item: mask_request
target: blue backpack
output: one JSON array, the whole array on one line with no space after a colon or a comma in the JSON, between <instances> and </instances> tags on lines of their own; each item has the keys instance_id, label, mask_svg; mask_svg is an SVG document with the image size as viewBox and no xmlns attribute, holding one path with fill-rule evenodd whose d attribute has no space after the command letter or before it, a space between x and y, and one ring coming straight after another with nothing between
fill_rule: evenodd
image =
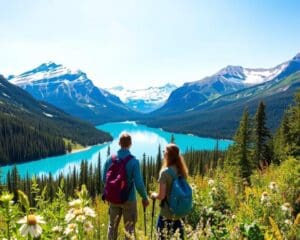
<instances>
[{"instance_id":1,"label":"blue backpack","mask_svg":"<svg viewBox=\"0 0 300 240\"><path fill-rule=\"evenodd\" d=\"M193 205L192 196L192 190L190 186L185 178L181 176L178 176L172 168L168 168L168 173L172 176L173 180L169 197L168 202L169 207L172 213L173 213L175 217L183 217L187 215L192 209Z\"/></svg>"}]
</instances>

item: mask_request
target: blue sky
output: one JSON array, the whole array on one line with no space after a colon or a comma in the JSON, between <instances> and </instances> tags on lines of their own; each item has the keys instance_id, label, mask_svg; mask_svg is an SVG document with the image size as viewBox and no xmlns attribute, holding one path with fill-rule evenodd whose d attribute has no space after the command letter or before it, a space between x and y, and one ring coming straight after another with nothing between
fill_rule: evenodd
<instances>
[{"instance_id":1,"label":"blue sky","mask_svg":"<svg viewBox=\"0 0 300 240\"><path fill-rule=\"evenodd\" d=\"M13 0L9 1L0 0L1 13L0 18L0 72L6 76L10 74L17 74L30 69L44 62L52 61L83 70L98 86L107 87L118 85L124 85L132 88L161 85L167 82L171 82L180 85L185 82L197 80L212 74L227 65L241 65L247 67L270 67L287 60L300 52L300 1L296 0L193 0L123 0L117 1L83 0Z\"/></svg>"}]
</instances>

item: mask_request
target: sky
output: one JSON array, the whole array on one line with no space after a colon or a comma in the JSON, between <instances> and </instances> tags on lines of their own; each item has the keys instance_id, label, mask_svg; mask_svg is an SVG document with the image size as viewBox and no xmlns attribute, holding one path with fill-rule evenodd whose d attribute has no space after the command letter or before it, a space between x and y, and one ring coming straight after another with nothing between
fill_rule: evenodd
<instances>
[{"instance_id":1,"label":"sky","mask_svg":"<svg viewBox=\"0 0 300 240\"><path fill-rule=\"evenodd\" d=\"M129 88L142 88L150 86L158 86L168 83L173 83L179 86L186 82L198 80L206 76L211 75L227 65L240 65L246 67L272 67L291 58L300 52L300 1L296 0L163 0L83 0L0 0L0 73L6 76L13 74L18 74L31 69L45 62L51 61L84 71L97 86L106 88L119 85Z\"/></svg>"}]
</instances>

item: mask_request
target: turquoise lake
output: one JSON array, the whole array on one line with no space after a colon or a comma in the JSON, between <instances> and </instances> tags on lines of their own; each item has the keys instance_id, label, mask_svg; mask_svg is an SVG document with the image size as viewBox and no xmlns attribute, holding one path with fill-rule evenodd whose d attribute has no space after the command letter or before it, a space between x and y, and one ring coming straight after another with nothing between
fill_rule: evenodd
<instances>
[{"instance_id":1,"label":"turquoise lake","mask_svg":"<svg viewBox=\"0 0 300 240\"><path fill-rule=\"evenodd\" d=\"M104 161L107 155L107 149L109 145L112 153L119 149L118 140L119 135L124 131L129 133L132 137L133 144L131 150L132 154L141 159L144 152L148 156L157 156L158 146L160 143L163 148L170 141L172 133L156 128L152 128L132 122L117 122L115 123L109 123L97 126L97 128L108 132L112 135L114 140L111 142L99 145L92 146L87 149L82 151L59 156L46 158L35 161L20 164L16 165L21 176L25 176L28 172L29 176L52 173L54 176L62 172L65 173L74 167L79 167L81 160L87 160L96 163L100 152L102 161ZM217 139L199 137L188 134L180 134L174 133L175 141L180 148L181 152L184 152L188 149L192 148L196 150L210 150L216 148ZM219 149L226 149L233 142L229 140L219 140ZM4 179L8 170L12 168L11 166L1 168L2 179Z\"/></svg>"}]
</instances>

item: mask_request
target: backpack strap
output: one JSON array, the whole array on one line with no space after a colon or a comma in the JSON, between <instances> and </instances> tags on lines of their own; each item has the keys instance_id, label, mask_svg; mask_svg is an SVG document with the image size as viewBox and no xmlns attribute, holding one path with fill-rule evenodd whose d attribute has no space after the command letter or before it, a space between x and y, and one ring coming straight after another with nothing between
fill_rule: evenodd
<instances>
[{"instance_id":1,"label":"backpack strap","mask_svg":"<svg viewBox=\"0 0 300 240\"><path fill-rule=\"evenodd\" d=\"M170 167L168 167L167 172L170 174L168 175L172 175L171 176L174 180L178 178L178 176L174 170Z\"/></svg>"},{"instance_id":2,"label":"backpack strap","mask_svg":"<svg viewBox=\"0 0 300 240\"><path fill-rule=\"evenodd\" d=\"M122 159L122 161L124 161L125 166L133 157L130 153L129 155Z\"/></svg>"}]
</instances>

